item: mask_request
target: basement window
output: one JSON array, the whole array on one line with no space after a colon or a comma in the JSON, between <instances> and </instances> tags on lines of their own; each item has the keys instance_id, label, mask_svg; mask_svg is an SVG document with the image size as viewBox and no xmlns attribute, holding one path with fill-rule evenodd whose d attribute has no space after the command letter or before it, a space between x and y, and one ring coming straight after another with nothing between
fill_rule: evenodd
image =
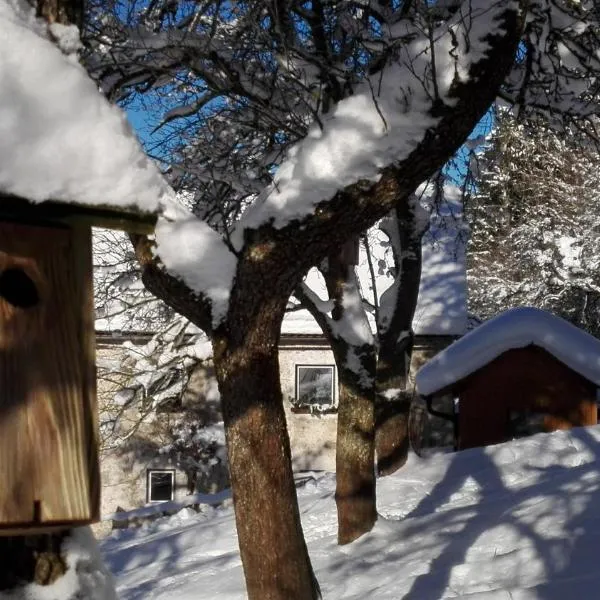
<instances>
[{"instance_id":1,"label":"basement window","mask_svg":"<svg viewBox=\"0 0 600 600\"><path fill-rule=\"evenodd\" d=\"M174 498L175 482L175 470L157 470L153 469L147 471L147 502L161 502L172 501Z\"/></svg>"},{"instance_id":2,"label":"basement window","mask_svg":"<svg viewBox=\"0 0 600 600\"><path fill-rule=\"evenodd\" d=\"M332 365L296 365L296 384L294 408L296 412L312 412L319 413L335 411L335 367Z\"/></svg>"}]
</instances>

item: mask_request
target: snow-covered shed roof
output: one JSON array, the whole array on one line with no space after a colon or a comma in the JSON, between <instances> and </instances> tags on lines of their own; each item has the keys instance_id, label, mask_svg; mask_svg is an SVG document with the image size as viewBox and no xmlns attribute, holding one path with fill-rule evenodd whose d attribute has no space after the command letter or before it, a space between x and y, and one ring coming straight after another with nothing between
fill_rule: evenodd
<instances>
[{"instance_id":1,"label":"snow-covered shed roof","mask_svg":"<svg viewBox=\"0 0 600 600\"><path fill-rule=\"evenodd\" d=\"M570 368L600 387L600 340L560 318L545 311L531 307L520 307L508 310L487 321L442 351L419 370L416 376L416 386L421 395L428 396L457 382L484 366L508 350L534 345L544 349Z\"/></svg>"},{"instance_id":2,"label":"snow-covered shed roof","mask_svg":"<svg viewBox=\"0 0 600 600\"><path fill-rule=\"evenodd\" d=\"M120 110L105 99L79 63L73 51L79 47L78 29L57 24L49 25L35 17L34 8L22 0L0 0L0 174L0 210L6 213L15 203L22 208L22 199L37 203L48 201L122 211L153 213L158 211L163 201L171 192L155 164L147 158ZM60 48L48 38L50 33L59 42Z\"/></svg>"}]
</instances>

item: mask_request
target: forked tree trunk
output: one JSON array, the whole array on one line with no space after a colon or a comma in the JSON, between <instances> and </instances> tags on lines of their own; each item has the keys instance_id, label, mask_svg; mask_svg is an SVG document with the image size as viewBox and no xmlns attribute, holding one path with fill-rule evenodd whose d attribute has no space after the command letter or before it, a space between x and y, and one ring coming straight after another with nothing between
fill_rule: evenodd
<instances>
[{"instance_id":1,"label":"forked tree trunk","mask_svg":"<svg viewBox=\"0 0 600 600\"><path fill-rule=\"evenodd\" d=\"M311 600L320 598L319 588L313 573L302 531L291 463L291 454L280 383L278 356L279 331L286 300L272 299L248 303L257 310L252 314L236 314L235 305L230 310L231 317L226 325L218 329L213 342L215 367L220 389L239 544L247 586L248 597L252 600Z\"/></svg>"},{"instance_id":2,"label":"forked tree trunk","mask_svg":"<svg viewBox=\"0 0 600 600\"><path fill-rule=\"evenodd\" d=\"M360 377L356 372L343 367L344 362L338 361L338 370L340 383L336 451L336 501L338 517L338 544L345 544L351 542L372 529L377 518L374 468L375 394L373 383L373 376L375 372L375 350L373 346L366 345L358 349L350 347L346 350L355 354L362 366L364 377Z\"/></svg>"},{"instance_id":3,"label":"forked tree trunk","mask_svg":"<svg viewBox=\"0 0 600 600\"><path fill-rule=\"evenodd\" d=\"M377 518L376 507L376 485L374 468L375 396L375 347L367 345L360 347L354 347L334 335L329 321L299 287L294 294L316 320L329 342L337 365L339 389L336 449L336 501L338 517L338 543L343 544L348 543L371 530ZM348 352L353 352L362 365L363 372L370 374L369 380L357 378L356 373L346 367ZM336 286L333 273L329 272L326 276L330 293L342 293L335 291ZM345 282L348 274L344 267L342 277L337 281Z\"/></svg>"},{"instance_id":4,"label":"forked tree trunk","mask_svg":"<svg viewBox=\"0 0 600 600\"><path fill-rule=\"evenodd\" d=\"M399 274L396 302L393 315L385 331L379 331L379 351L377 365L376 390L376 439L377 473L381 476L389 475L403 466L407 459L409 447L408 425L412 394L409 388L409 377L414 338L412 324L417 302L421 273L422 257L421 246L423 233L417 222L414 204L406 202L396 208L396 220L399 243L398 253L395 258Z\"/></svg>"}]
</instances>

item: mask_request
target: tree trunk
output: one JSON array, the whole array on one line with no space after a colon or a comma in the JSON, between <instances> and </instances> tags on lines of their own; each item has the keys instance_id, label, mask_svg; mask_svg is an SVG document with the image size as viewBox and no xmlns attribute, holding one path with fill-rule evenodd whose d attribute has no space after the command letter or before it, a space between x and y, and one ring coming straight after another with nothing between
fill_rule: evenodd
<instances>
[{"instance_id":1,"label":"tree trunk","mask_svg":"<svg viewBox=\"0 0 600 600\"><path fill-rule=\"evenodd\" d=\"M336 501L338 516L338 544L345 544L351 542L372 529L377 519L375 477L374 469L375 393L373 382L373 375L375 371L375 350L373 346L366 345L358 349L349 346L346 351L353 353L359 360L365 376L361 378L353 371L343 368L344 363L338 362L338 370L340 382L336 454Z\"/></svg>"},{"instance_id":2,"label":"tree trunk","mask_svg":"<svg viewBox=\"0 0 600 600\"><path fill-rule=\"evenodd\" d=\"M213 330L209 303L190 290L180 281L162 270L157 264L150 250L151 246L147 238L132 236L138 259L144 270L143 280L146 287L211 335L215 373L218 381L227 442L230 481L232 489L239 545L249 600L312 600L321 598L318 583L314 575L302 531L292 470L290 445L281 389L278 356L279 335L286 304L294 286L295 273L282 270L263 249L249 253L251 258L240 260L230 300L226 321Z\"/></svg>"},{"instance_id":3,"label":"tree trunk","mask_svg":"<svg viewBox=\"0 0 600 600\"><path fill-rule=\"evenodd\" d=\"M342 247L340 253L330 256L327 261L327 268L323 271L329 295L334 301L335 305L332 311L332 317L342 328L336 335L328 326L328 336L338 368L339 384L339 395L336 452L336 501L338 517L338 544L349 543L371 530L377 518L376 505L376 484L374 468L375 450L374 442L375 424L375 377L376 359L374 343L358 345L352 338L346 339L344 332L352 331L354 327L370 329L364 309L355 314L349 314L345 301L353 296L358 299L359 294L354 265L358 260L358 240L353 240Z\"/></svg>"},{"instance_id":4,"label":"tree trunk","mask_svg":"<svg viewBox=\"0 0 600 600\"><path fill-rule=\"evenodd\" d=\"M320 598L318 584L314 576L303 536L291 463L291 453L280 383L278 356L279 331L286 300L272 297L250 302L246 296L247 307L231 305L228 323L217 330L213 343L215 367L220 389L239 544L247 586L248 597L252 600L310 600ZM255 311L250 316L243 308Z\"/></svg>"},{"instance_id":5,"label":"tree trunk","mask_svg":"<svg viewBox=\"0 0 600 600\"><path fill-rule=\"evenodd\" d=\"M409 444L408 426L411 401L411 393L406 389L407 377L407 372L409 368L413 342L411 333L404 343L398 343L398 352L392 352L390 356L385 357L380 354L377 366L376 395L376 429L375 442L377 458L377 475L384 476L392 474L405 464L408 456Z\"/></svg>"},{"instance_id":6,"label":"tree trunk","mask_svg":"<svg viewBox=\"0 0 600 600\"><path fill-rule=\"evenodd\" d=\"M418 223L414 201L401 204L395 211L395 216L399 245L395 250L395 260L398 271L396 302L393 315L385 330L379 330L379 348L376 383L376 434L375 441L377 460L377 474L383 476L391 474L403 466L407 459L409 447L408 425L412 393L408 388L410 368L414 338L412 327L412 322L417 303L421 272L422 258L421 245L423 232Z\"/></svg>"},{"instance_id":7,"label":"tree trunk","mask_svg":"<svg viewBox=\"0 0 600 600\"><path fill-rule=\"evenodd\" d=\"M299 286L295 292L295 296L316 320L330 344L338 370L339 388L338 415L336 451L336 501L338 516L338 543L343 544L348 543L371 530L376 520L376 485L374 469L375 393L375 346L354 347L334 335L329 319L319 310ZM356 374L345 367L349 352L354 352L366 373L370 373L370 384L365 380L357 381ZM334 275L336 271L330 258L328 269L323 270L331 294L341 295L342 291L337 288ZM348 272L345 266L337 275L342 283L347 282ZM342 319L344 312L339 310L341 303L339 299L334 314Z\"/></svg>"}]
</instances>

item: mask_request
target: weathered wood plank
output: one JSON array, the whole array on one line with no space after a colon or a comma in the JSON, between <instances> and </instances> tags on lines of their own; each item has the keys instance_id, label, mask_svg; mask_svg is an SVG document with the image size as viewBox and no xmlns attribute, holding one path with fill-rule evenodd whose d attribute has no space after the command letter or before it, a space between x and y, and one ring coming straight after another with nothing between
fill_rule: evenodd
<instances>
[{"instance_id":1,"label":"weathered wood plank","mask_svg":"<svg viewBox=\"0 0 600 600\"><path fill-rule=\"evenodd\" d=\"M92 275L90 230L32 226L0 222L0 466L3 482L0 492L0 527L8 534L12 525L22 528L29 523L39 529L45 525L90 522L98 518L99 478L97 449ZM40 299L32 305L25 291L32 284ZM6 285L7 273L20 275Z\"/></svg>"},{"instance_id":2,"label":"weathered wood plank","mask_svg":"<svg viewBox=\"0 0 600 600\"><path fill-rule=\"evenodd\" d=\"M90 206L71 203L64 203L53 201L34 203L19 197L0 193L0 219L18 221L28 223L35 222L39 224L61 224L75 226L93 226L126 231L130 233L149 234L153 232L158 218L156 214L142 212L133 208L129 209L124 208L120 209L108 206Z\"/></svg>"}]
</instances>

